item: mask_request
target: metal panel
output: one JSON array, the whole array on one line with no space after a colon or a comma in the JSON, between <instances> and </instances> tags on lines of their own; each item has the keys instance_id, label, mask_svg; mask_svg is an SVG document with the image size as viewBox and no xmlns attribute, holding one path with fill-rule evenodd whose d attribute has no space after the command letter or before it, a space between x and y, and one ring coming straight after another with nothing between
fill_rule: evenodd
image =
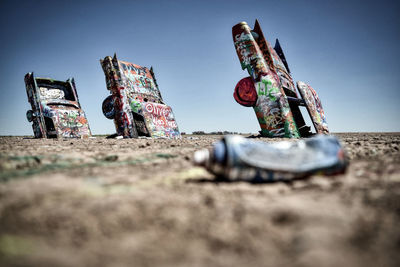
<instances>
[{"instance_id":1,"label":"metal panel","mask_svg":"<svg viewBox=\"0 0 400 267\"><path fill-rule=\"evenodd\" d=\"M307 109L312 120L317 133L324 134L328 134L329 132L325 114L320 100L317 94L313 88L304 82L298 81L297 84L298 89L306 104Z\"/></svg>"}]
</instances>

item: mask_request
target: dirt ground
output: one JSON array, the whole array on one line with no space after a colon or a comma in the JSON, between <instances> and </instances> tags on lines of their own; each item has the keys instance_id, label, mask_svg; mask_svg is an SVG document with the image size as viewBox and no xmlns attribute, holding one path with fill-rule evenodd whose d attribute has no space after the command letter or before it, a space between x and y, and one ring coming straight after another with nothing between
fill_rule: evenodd
<instances>
[{"instance_id":1,"label":"dirt ground","mask_svg":"<svg viewBox=\"0 0 400 267\"><path fill-rule=\"evenodd\" d=\"M38 140L20 137L0 137L0 266L389 266L400 266L400 133L337 133L349 154L350 164L346 174L333 177L316 176L290 183L257 184L220 182L204 170L192 164L193 152L209 146L221 136L184 136L182 140L114 139L97 138L81 140ZM263 141L272 142L276 139L259 138Z\"/></svg>"}]
</instances>

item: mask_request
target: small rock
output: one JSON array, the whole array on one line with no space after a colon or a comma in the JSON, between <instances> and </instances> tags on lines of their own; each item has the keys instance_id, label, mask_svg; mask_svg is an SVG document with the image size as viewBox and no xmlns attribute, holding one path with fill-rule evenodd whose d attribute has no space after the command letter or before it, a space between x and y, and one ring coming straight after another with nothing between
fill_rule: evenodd
<instances>
[{"instance_id":1,"label":"small rock","mask_svg":"<svg viewBox=\"0 0 400 267\"><path fill-rule=\"evenodd\" d=\"M109 155L105 157L104 157L103 161L104 159L104 161L113 162L118 160L118 156L116 155Z\"/></svg>"}]
</instances>

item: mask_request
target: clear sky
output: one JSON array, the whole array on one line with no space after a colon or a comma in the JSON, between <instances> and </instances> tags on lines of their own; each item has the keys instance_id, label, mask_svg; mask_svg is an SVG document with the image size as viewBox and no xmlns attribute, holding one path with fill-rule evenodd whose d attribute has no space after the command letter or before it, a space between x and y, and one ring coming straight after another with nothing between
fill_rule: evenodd
<instances>
[{"instance_id":1,"label":"clear sky","mask_svg":"<svg viewBox=\"0 0 400 267\"><path fill-rule=\"evenodd\" d=\"M1 37L0 90L0 135L32 135L32 129L25 116L29 107L23 78L26 73L32 71L38 76L64 80L70 77L75 77L80 102L87 115L93 134L115 133L114 123L102 116L101 103L108 93L99 60L116 52L119 59L148 67L153 66L159 87L166 103L172 107L180 130L189 133L196 130L213 131L223 130L245 132L258 132L259 126L252 108L242 107L234 101L233 90L237 82L248 75L246 71L242 71L233 44L231 30L237 22L246 21L253 28L255 18L259 20L265 36L272 43L279 38L294 78L307 82L316 89L324 107L330 129L335 132L354 131L400 131L400 54L399 50L400 32L400 1L309 0L241 1L230 0L196 1L70 1L0 0Z\"/></svg>"}]
</instances>

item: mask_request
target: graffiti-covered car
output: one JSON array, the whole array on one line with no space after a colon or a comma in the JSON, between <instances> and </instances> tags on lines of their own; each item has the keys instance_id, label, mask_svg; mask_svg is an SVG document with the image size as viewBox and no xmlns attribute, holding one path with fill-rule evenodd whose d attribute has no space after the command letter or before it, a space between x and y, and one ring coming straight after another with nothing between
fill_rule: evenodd
<instances>
[{"instance_id":1,"label":"graffiti-covered car","mask_svg":"<svg viewBox=\"0 0 400 267\"><path fill-rule=\"evenodd\" d=\"M312 136L311 127L307 126L300 110L299 106L304 106L308 111L317 133L324 134L329 133L325 115L319 98L314 89L304 82L297 82L297 87L301 97L298 96L286 59L278 39L273 49L270 44L265 38L257 19L252 30L245 21L235 25L232 29L233 41L243 70L246 69L250 76L239 81L234 90L234 98L239 104L249 107L253 107L261 128L260 132L262 136L273 137L287 137L292 138Z\"/></svg>"},{"instance_id":2,"label":"graffiti-covered car","mask_svg":"<svg viewBox=\"0 0 400 267\"><path fill-rule=\"evenodd\" d=\"M164 103L154 75L153 69L144 67L117 59L116 55L113 57L108 56L99 61L105 74L107 88L111 94L103 101L102 108L104 116L109 119L113 119L117 131L117 135L125 137L136 138L141 136L145 137L166 138L179 138L181 137L172 109Z\"/></svg>"},{"instance_id":3,"label":"graffiti-covered car","mask_svg":"<svg viewBox=\"0 0 400 267\"><path fill-rule=\"evenodd\" d=\"M85 138L91 136L91 132L84 112L79 102L74 79L72 78L65 81L61 81L48 78L44 78L34 77L33 72L25 74L25 80L26 90L31 109L27 111L27 120L32 123L33 130L35 138Z\"/></svg>"}]
</instances>

